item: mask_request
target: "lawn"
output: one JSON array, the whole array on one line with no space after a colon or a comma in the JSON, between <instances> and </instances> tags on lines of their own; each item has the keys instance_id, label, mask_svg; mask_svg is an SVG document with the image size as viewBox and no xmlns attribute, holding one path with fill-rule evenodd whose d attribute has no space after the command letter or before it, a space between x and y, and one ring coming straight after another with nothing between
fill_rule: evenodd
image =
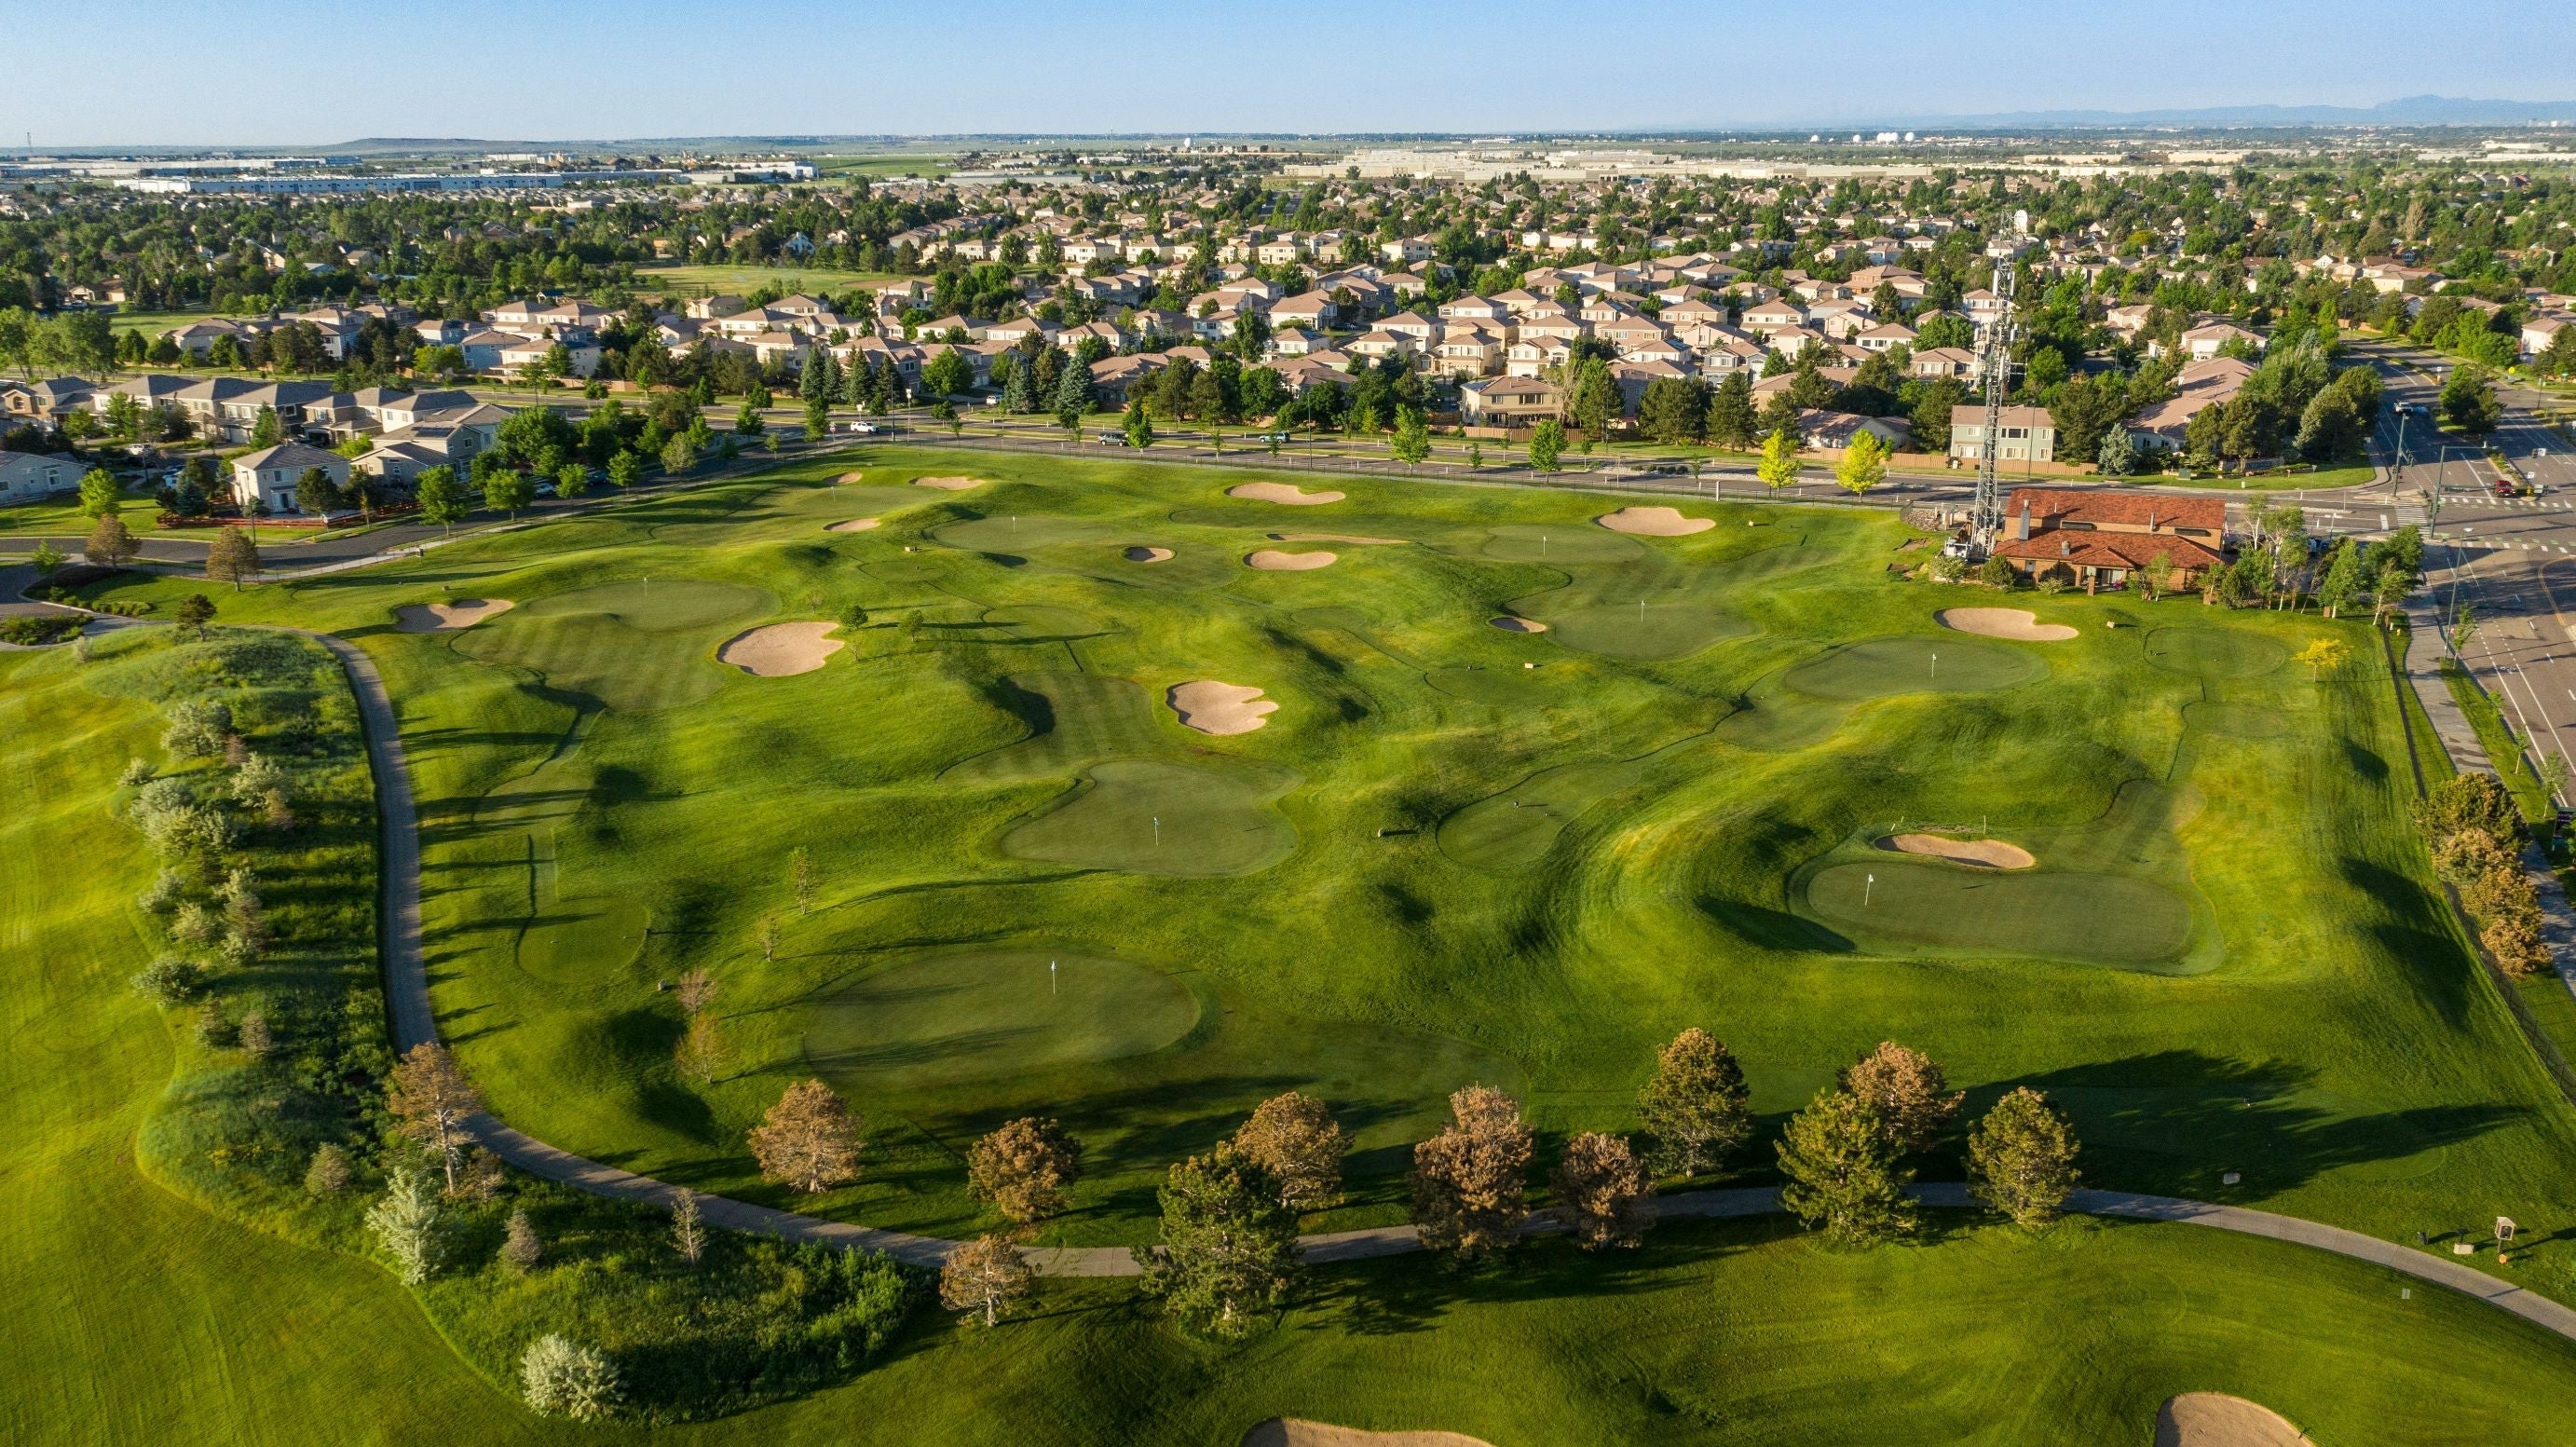
<instances>
[{"instance_id":1,"label":"lawn","mask_svg":"<svg viewBox=\"0 0 2576 1447\"><path fill-rule=\"evenodd\" d=\"M1682 1020L1708 1019L1744 1053L1772 1123L1852 1051L1890 1032L1940 1053L1980 1100L2006 1079L2041 1082L2077 1113L2094 1179L2233 1197L2397 1234L2507 1208L2543 1238L2565 1156L2561 1111L2429 904L2420 849L2394 820L2412 781L2383 673L2317 688L2273 659L2315 621L2062 597L2031 602L2046 619L2134 625L2043 646L1934 633L1929 610L1977 595L1878 581L1892 518L1764 512L1689 539L1625 539L1592 526L1582 498L1356 483L1349 503L1296 510L1223 498L1240 475L994 458L962 495L899 486L955 454L864 456L867 486L824 486L850 458L446 549L414 565L226 596L225 611L326 621L376 653L404 712L429 849L430 935L445 1026L505 1116L562 1143L756 1196L731 1142L785 1077L829 1073L877 1124L871 1182L824 1204L875 1223L971 1230L950 1150L991 1118L1036 1106L1067 1120L1097 1165L1062 1239L1136 1239L1154 1163L1199 1146L1271 1088L1316 1089L1360 1132L1360 1206L1322 1224L1387 1214L1402 1153L1440 1091L1472 1078L1523 1089L1550 1130L1625 1120L1641 1050ZM1637 1254L1596 1261L1551 1242L1490 1273L1414 1259L1326 1271L1280 1328L1234 1350L1194 1345L1139 1311L1126 1285L1057 1285L1042 1316L988 1337L922 1319L888 1360L846 1384L656 1440L838 1442L861 1420L892 1440L1223 1443L1270 1415L1471 1432L1491 1442L1914 1440L2083 1443L2138 1438L2168 1393L2232 1390L2283 1411L2323 1442L2546 1442L2576 1409L2576 1353L2487 1306L2310 1251L2182 1227L2079 1222L2040 1240L1938 1214L1925 1244L1836 1254L1774 1220L1666 1229ZM0 1280L22 1366L0 1393L11 1440L271 1440L325 1420L386 1440L523 1441L539 1426L448 1351L550 1322L439 1286L421 1313L373 1266L248 1233L160 1193L127 1162L183 1044L120 981L149 952L126 905L150 871L108 806L116 767L159 727L132 688L61 651L0 656L12 797L46 802L0 820L0 956L22 963L2 1081L40 1161L0 1237ZM1971 820L2074 874L2183 895L2219 958L2198 974L1981 948L1837 944L1797 873L1900 821ZM696 961L716 968L739 1059L713 1091L674 1076L657 981ZM835 616L855 601L868 617L820 671L755 679L713 663L715 644L770 616ZM1261 731L1212 739L1178 729L1161 689L1194 676L1258 684L1282 705ZM1275 815L1292 834L1243 860L1156 857L1162 798L1183 830ZM1487 620L1611 609L1647 602L1646 645L1503 633ZM1237 560L1274 531L1380 536L1316 573L1254 574ZM393 633L390 608L442 596L517 598L519 609L453 636ZM1060 838L1088 862L1028 859L1010 841L1101 791L1150 797ZM2565 1249L2545 1240L2507 1272L2565 1296ZM806 847L822 883L807 915L785 887L788 849ZM779 916L786 944L764 964L749 935L756 912ZM1224 781L1121 780L1121 761Z\"/></svg>"},{"instance_id":2,"label":"lawn","mask_svg":"<svg viewBox=\"0 0 2576 1447\"><path fill-rule=\"evenodd\" d=\"M855 156L820 155L814 159L827 180L861 177L873 180L915 178L934 180L945 176L955 169L955 153L930 153L926 154L875 154Z\"/></svg>"},{"instance_id":3,"label":"lawn","mask_svg":"<svg viewBox=\"0 0 2576 1447\"><path fill-rule=\"evenodd\" d=\"M2540 1234L2560 1225L2555 1181L2576 1155L2568 1114L2444 911L2405 813L2413 772L2378 650L2321 686L2284 660L2309 637L2355 624L2128 599L2034 599L2078 640L2011 644L1941 632L1931 613L1991 593L1887 581L1883 566L1907 534L1891 515L1711 507L1720 527L1680 540L1609 534L1581 496L1336 479L1348 501L1300 509L1226 497L1243 476L1128 463L977 457L986 485L958 494L901 485L958 457L883 449L442 549L434 558L226 598L227 613L336 627L374 652L402 703L423 802L436 1001L501 1114L559 1144L714 1189L783 1202L751 1172L741 1133L790 1078L824 1073L873 1121L869 1179L808 1205L873 1225L963 1234L992 1224L961 1187L964 1146L1011 1114L1054 1114L1087 1145L1091 1174L1046 1239L1077 1244L1142 1240L1160 1168L1291 1085L1323 1094L1357 1131L1353 1200L1314 1229L1400 1216L1405 1145L1430 1130L1445 1091L1482 1078L1523 1091L1545 1131L1634 1127L1629 1101L1660 1040L1706 1023L1744 1056L1768 1127L1881 1037L1930 1049L1979 1104L2013 1083L2045 1087L2072 1111L2102 1183L2260 1204L2397 1238L2506 1211ZM814 673L752 678L713 662L718 643L767 620L852 617L844 648ZM1892 821L1963 819L2035 851L2039 868L2002 879L1871 847ZM671 1066L681 1021L663 985L695 966L716 974L734 1062L709 1086ZM1257 733L1208 738L1178 726L1164 691L1194 678L1258 686L1280 707ZM521 604L461 635L393 633L392 608L445 594ZM1241 560L1262 546L1336 551L1316 572L1257 573ZM2512 1272L2576 1291L2576 1248L2547 1245ZM806 910L786 882L799 847L819 880ZM1050 1000L1036 1003L1038 958L1066 961ZM1551 625L1531 636L1490 626L1506 612ZM929 991L955 1014L886 1007ZM1172 548L1170 562L1124 562L1132 545ZM1400 542L1296 542L1299 531Z\"/></svg>"},{"instance_id":4,"label":"lawn","mask_svg":"<svg viewBox=\"0 0 2576 1447\"><path fill-rule=\"evenodd\" d=\"M822 267L795 267L700 263L655 265L637 268L637 290L651 292L657 288L689 294L722 294L745 295L765 285L776 284L790 293L846 289L874 281L892 279L893 273L851 271Z\"/></svg>"}]
</instances>

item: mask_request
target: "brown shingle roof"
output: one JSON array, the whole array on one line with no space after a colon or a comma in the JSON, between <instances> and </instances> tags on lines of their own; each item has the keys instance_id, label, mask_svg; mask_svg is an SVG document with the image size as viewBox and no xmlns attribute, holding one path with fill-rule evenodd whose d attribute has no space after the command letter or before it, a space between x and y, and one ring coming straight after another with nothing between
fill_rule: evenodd
<instances>
[{"instance_id":1,"label":"brown shingle roof","mask_svg":"<svg viewBox=\"0 0 2576 1447\"><path fill-rule=\"evenodd\" d=\"M2006 504L2007 519L2016 519L2028 505L2034 531L2068 522L2145 527L2206 529L2213 537L2223 532L2226 506L2224 498L2183 497L2125 489L2068 489L2026 487L2013 489Z\"/></svg>"}]
</instances>

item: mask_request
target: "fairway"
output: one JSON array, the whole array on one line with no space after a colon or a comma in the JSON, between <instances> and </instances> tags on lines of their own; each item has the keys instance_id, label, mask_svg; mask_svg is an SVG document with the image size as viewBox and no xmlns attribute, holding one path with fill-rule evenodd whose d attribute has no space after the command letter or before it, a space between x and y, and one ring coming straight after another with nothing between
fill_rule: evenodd
<instances>
[{"instance_id":1,"label":"fairway","mask_svg":"<svg viewBox=\"0 0 2576 1447\"><path fill-rule=\"evenodd\" d=\"M1184 876L1240 875L1275 864L1296 848L1295 830L1265 802L1275 790L1215 769L1158 760L1130 759L1100 763L1088 771L1087 786L1005 836L1001 847L1016 857L1097 869Z\"/></svg>"},{"instance_id":2,"label":"fairway","mask_svg":"<svg viewBox=\"0 0 2576 1447\"><path fill-rule=\"evenodd\" d=\"M833 992L819 1001L803 1045L809 1063L870 1096L888 1090L911 1091L1102 1061L1154 1051L1183 1037L1198 1020L1199 1006L1187 988L1166 974L1134 963L1100 957L1019 952L938 957L899 964Z\"/></svg>"},{"instance_id":3,"label":"fairway","mask_svg":"<svg viewBox=\"0 0 2576 1447\"><path fill-rule=\"evenodd\" d=\"M765 589L675 577L659 583L641 580L588 587L529 602L459 637L458 648L480 659L528 669L552 689L590 699L600 706L629 711L668 708L704 699L715 692L724 675L711 661L728 628L756 617L775 604Z\"/></svg>"},{"instance_id":4,"label":"fairway","mask_svg":"<svg viewBox=\"0 0 2576 1447\"><path fill-rule=\"evenodd\" d=\"M2290 650L2271 638L2212 627L2167 627L2156 627L2146 638L2146 656L2158 666L2179 672L2217 679L2254 678L2280 668L2288 659Z\"/></svg>"},{"instance_id":5,"label":"fairway","mask_svg":"<svg viewBox=\"0 0 2576 1447\"><path fill-rule=\"evenodd\" d=\"M2040 677L2047 668L2034 654L2003 645L1958 638L1897 637L1868 640L1834 650L1788 671L1783 681L1790 689L1819 699L1853 702L1913 692L1974 692L2013 687Z\"/></svg>"}]
</instances>

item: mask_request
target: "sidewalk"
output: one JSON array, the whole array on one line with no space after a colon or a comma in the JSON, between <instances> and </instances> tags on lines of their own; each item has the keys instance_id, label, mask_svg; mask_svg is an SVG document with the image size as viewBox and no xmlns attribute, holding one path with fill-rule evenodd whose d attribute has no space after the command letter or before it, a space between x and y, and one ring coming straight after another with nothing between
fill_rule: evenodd
<instances>
[{"instance_id":1,"label":"sidewalk","mask_svg":"<svg viewBox=\"0 0 2576 1447\"><path fill-rule=\"evenodd\" d=\"M2410 630L2403 670L2455 769L2495 776L2497 772L2483 745L2440 674L2441 627L2429 595L2411 597L2403 607ZM2572 994L2576 994L2576 911L2536 842L2525 846L2525 865L2532 876L2542 914L2541 933L2559 977Z\"/></svg>"}]
</instances>

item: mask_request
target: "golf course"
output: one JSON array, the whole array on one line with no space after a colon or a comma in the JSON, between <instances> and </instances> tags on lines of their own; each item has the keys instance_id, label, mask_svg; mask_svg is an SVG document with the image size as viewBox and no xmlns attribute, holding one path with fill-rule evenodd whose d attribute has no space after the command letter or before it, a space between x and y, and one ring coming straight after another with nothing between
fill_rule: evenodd
<instances>
[{"instance_id":1,"label":"golf course","mask_svg":"<svg viewBox=\"0 0 2576 1447\"><path fill-rule=\"evenodd\" d=\"M390 690L419 819L423 939L438 1027L497 1119L563 1150L699 1191L882 1229L964 1240L1009 1224L967 1188L967 1147L1008 1119L1049 1116L1083 1147L1083 1173L1035 1245L1148 1244L1166 1171L1289 1089L1323 1100L1351 1138L1344 1198L1299 1223L1317 1233L1404 1222L1411 1152L1470 1083L1510 1090L1543 1138L1637 1130L1637 1091L1666 1040L1701 1026L1742 1060L1763 1137L1699 1186L1774 1184L1770 1137L1855 1057L1892 1038L1937 1058L1974 1113L2029 1085L2072 1121L2086 1185L2260 1208L2411 1245L2513 1216L2523 1233L2499 1279L2576 1302L2576 1120L2446 901L2408 806L2449 764L2406 716L2366 621L2027 591L2028 639L1944 626L1994 592L1906 579L1916 533L1891 512L1686 501L1654 532L1603 524L1626 498L1352 476L1327 501L1241 488L1246 471L883 445L456 541L373 567L217 594L219 632L277 624L354 642ZM1911 1243L1837 1252L1778 1217L1666 1224L1638 1251L1591 1255L1550 1239L1472 1273L1420 1256L1321 1269L1275 1331L1221 1347L1179 1333L1118 1282L1051 1283L1033 1319L968 1333L923 1310L875 1363L815 1390L748 1391L737 1414L651 1428L674 1441L894 1441L1231 1443L1270 1417L1463 1433L1487 1443L2148 1442L2167 1397L2232 1392L2284 1414L2317 1443L2558 1441L2576 1413L2576 1346L2480 1302L2323 1252L2174 1225L2078 1218L2039 1235L1937 1211ZM218 1442L271 1440L265 1413L353 1422L351 1440L555 1440L510 1394L530 1299L424 1288L192 1184L205 1174L144 1151L187 1031L123 988L153 952L131 903L152 873L115 811L119 767L160 732L149 638L113 650L0 653L13 799L0 833L13 1050L0 1064L23 1140L0 1280L36 1369L0 1387L0 1436L69 1442L103 1419ZM809 1196L763 1179L745 1136L792 1082L825 1079L867 1123L859 1181ZM722 1059L684 1071L677 980L710 977ZM201 581L134 573L92 589L166 620ZM2321 679L2291 658L2321 635L2351 646ZM191 1322L220 1319L240 1351L204 1351ZM1961 1178L1956 1141L1923 1176Z\"/></svg>"}]
</instances>

